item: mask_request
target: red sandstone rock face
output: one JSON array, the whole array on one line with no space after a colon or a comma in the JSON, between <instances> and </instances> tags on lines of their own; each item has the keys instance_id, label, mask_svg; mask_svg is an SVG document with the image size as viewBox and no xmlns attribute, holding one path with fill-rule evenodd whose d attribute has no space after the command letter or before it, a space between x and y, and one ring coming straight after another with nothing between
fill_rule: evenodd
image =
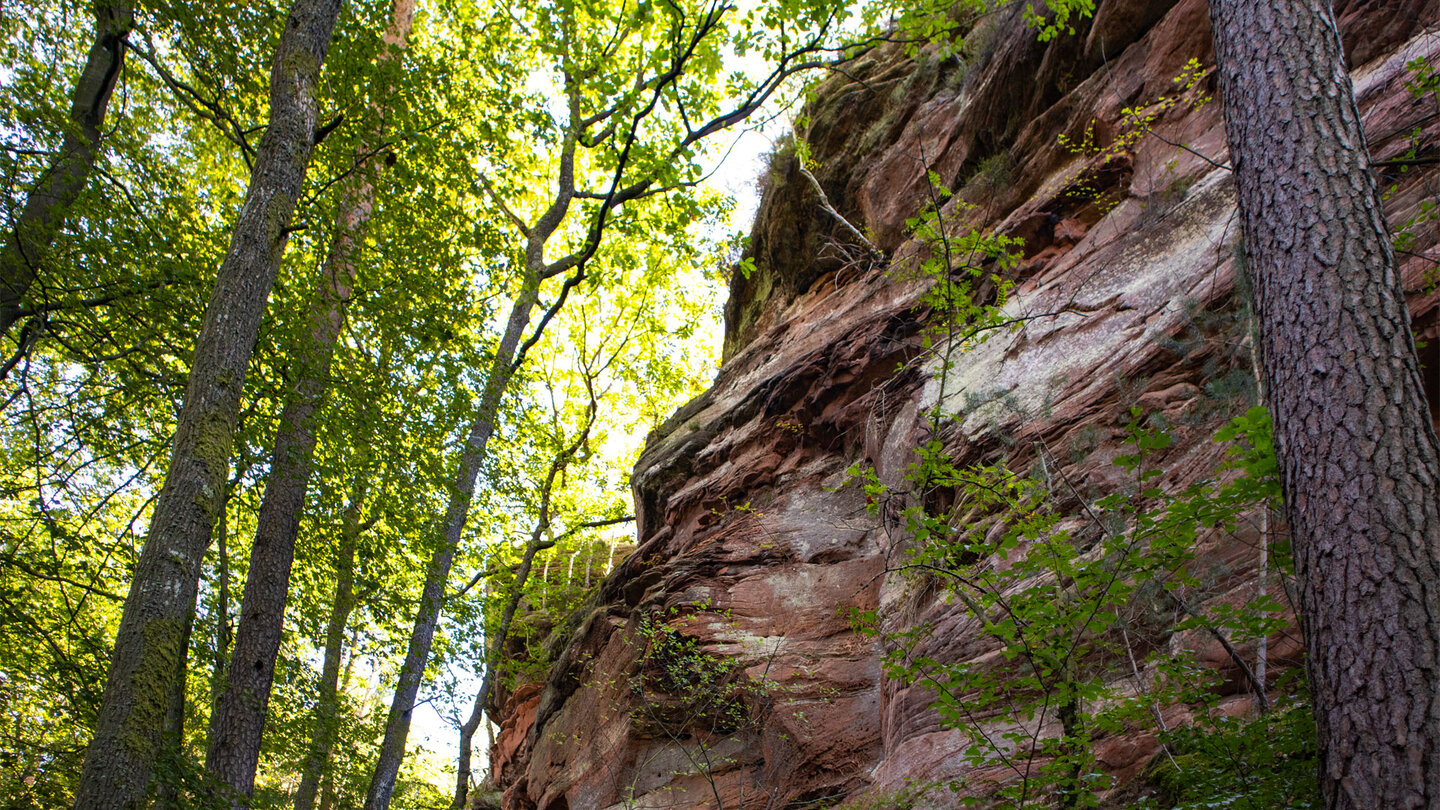
<instances>
[{"instance_id":1,"label":"red sandstone rock face","mask_svg":"<svg viewBox=\"0 0 1440 810\"><path fill-rule=\"evenodd\" d=\"M943 727L924 688L906 687L882 676L880 643L852 631L845 609L877 609L889 629L934 625L919 653L950 661L991 661L994 649L963 611L886 569L895 551L845 472L853 464L872 465L884 482L898 483L927 429L923 411L937 404L957 416L940 436L960 462L991 461L1003 454L1020 470L1045 452L1069 487L1056 493L1080 532L1082 504L1124 484L1114 464L1131 404L1165 415L1176 440L1159 460L1172 487L1211 475L1222 451L1209 437L1244 405L1237 386L1251 367L1242 324L1233 316L1236 225L1219 104L1199 102L1215 88L1208 77L1163 110L1130 146L1090 155L1064 149L1059 134L1079 143L1091 126L1100 150L1134 129L1122 113L1178 94L1173 80L1192 58L1211 66L1209 23L1202 0L1105 0L1088 29L1043 45L1013 19L992 20L988 50L959 77L957 65L874 54L823 88L808 133L828 198L890 254L885 268L857 259L785 159L778 160L751 240L758 272L732 287L725 364L714 386L652 436L634 474L638 548L608 579L575 626L545 684L522 687L506 701L493 760L508 810L599 810L614 807L796 807L857 802L904 788L908 780L939 781L968 774L960 735ZM927 167L957 191L948 219L1025 239L1025 256L1007 313L1025 323L961 356L941 384L937 351L922 348L921 284L902 272L926 250L904 231L928 194ZM1404 89L1406 61L1440 53L1440 38L1419 31L1440 17L1437 0L1341 3L1338 11L1374 156L1380 162L1403 153L1417 124L1423 149L1440 140L1440 122ZM654 628L664 624L727 672L726 685L705 688L744 710L730 726L690 712L698 698L666 677ZM1204 536L1199 551L1212 574L1209 604L1242 601L1255 589L1255 536ZM1422 225L1401 264L1417 335L1440 336L1436 296L1424 293L1440 226ZM1165 632L1136 644L1191 650L1224 678L1225 711L1245 712L1250 700L1228 654L1203 631ZM1140 731L1096 739L1096 760L1120 781L1133 778L1158 751L1154 736ZM1381 169L1393 223L1405 222L1440 181L1440 173ZM1298 663L1301 648L1292 632L1270 639L1271 676ZM1166 723L1187 723L1186 707L1168 707ZM742 686L763 679L777 685L761 695Z\"/></svg>"}]
</instances>

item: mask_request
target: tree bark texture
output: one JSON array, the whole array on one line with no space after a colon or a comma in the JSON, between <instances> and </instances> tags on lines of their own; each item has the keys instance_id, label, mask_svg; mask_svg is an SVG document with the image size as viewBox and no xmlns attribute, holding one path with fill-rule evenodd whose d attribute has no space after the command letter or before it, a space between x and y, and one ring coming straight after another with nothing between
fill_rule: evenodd
<instances>
[{"instance_id":1,"label":"tree bark texture","mask_svg":"<svg viewBox=\"0 0 1440 810\"><path fill-rule=\"evenodd\" d=\"M366 497L366 483L362 480L353 496L344 518L340 543L336 553L336 583L331 611L327 621L326 640L322 669L314 713L314 733L295 798L295 810L313 810L322 775L328 765L337 734L340 667L346 628L355 605L354 578L356 548L361 530L360 514Z\"/></svg>"},{"instance_id":2,"label":"tree bark texture","mask_svg":"<svg viewBox=\"0 0 1440 810\"><path fill-rule=\"evenodd\" d=\"M184 742L188 669L186 655L181 655L178 660L174 680L171 686L164 731L164 741L167 749L162 756L169 760L168 765L172 769L167 779L163 773L157 792L155 810L183 810L178 769L185 756L185 746ZM182 636L181 649L188 653L195 617L195 609L192 603Z\"/></svg>"},{"instance_id":3,"label":"tree bark texture","mask_svg":"<svg viewBox=\"0 0 1440 810\"><path fill-rule=\"evenodd\" d=\"M97 155L108 103L123 66L128 36L135 20L130 0L100 0L94 7L96 22L95 38L73 93L68 125L60 150L28 193L25 204L0 253L0 338L7 334L15 322L25 315L24 299L37 277L38 269L65 220L66 211L85 188Z\"/></svg>"},{"instance_id":4,"label":"tree bark texture","mask_svg":"<svg viewBox=\"0 0 1440 810\"><path fill-rule=\"evenodd\" d=\"M220 506L215 532L218 562L216 578L218 582L216 611L217 615L215 641L215 653L209 686L210 707L212 711L224 688L225 674L228 669L232 636L232 630L230 617L229 564L227 518L228 499L232 490L227 489L226 495Z\"/></svg>"},{"instance_id":5,"label":"tree bark texture","mask_svg":"<svg viewBox=\"0 0 1440 810\"><path fill-rule=\"evenodd\" d=\"M485 458L489 439L493 435L502 397L514 372L512 364L538 299L539 273L533 270L528 273L508 318L506 330L490 366L477 414L470 426L437 546L429 562L405 661L400 671L387 720L385 732L364 805L365 810L388 810L403 759L413 709L424 674L444 598L445 590L472 502L480 467Z\"/></svg>"},{"instance_id":6,"label":"tree bark texture","mask_svg":"<svg viewBox=\"0 0 1440 810\"><path fill-rule=\"evenodd\" d=\"M312 315L307 344L294 349L293 382L281 414L265 488L259 511L227 686L212 717L206 769L237 796L249 797L253 791L275 666L283 632L283 621L296 540L308 488L316 442L315 419L327 392L336 341L343 326L356 275L356 258L374 208L376 162L366 158L373 150L363 146L356 155L361 164L354 182L343 194L337 230L321 274L317 304ZM382 62L399 57L409 34L416 0L397 0L383 42L388 46L379 57Z\"/></svg>"},{"instance_id":7,"label":"tree bark texture","mask_svg":"<svg viewBox=\"0 0 1440 810\"><path fill-rule=\"evenodd\" d=\"M1255 300L1287 518L1291 527L1314 710L1318 726L1322 794L1328 808L1440 808L1440 503L1436 503L1440 455L1429 416L1403 294L1333 16L1327 0L1211 0L1210 11L1248 264Z\"/></svg>"},{"instance_id":8,"label":"tree bark texture","mask_svg":"<svg viewBox=\"0 0 1440 810\"><path fill-rule=\"evenodd\" d=\"M94 736L86 755L75 805L81 810L141 807L150 783L176 662L185 652L181 645L186 615L193 604L202 562L223 499L243 384L262 317L288 237L288 228L313 150L318 76L343 0L295 0L276 51L270 79L270 121L260 143L251 180L197 340L185 398L178 420L169 467L152 515L150 530L125 603Z\"/></svg>"}]
</instances>

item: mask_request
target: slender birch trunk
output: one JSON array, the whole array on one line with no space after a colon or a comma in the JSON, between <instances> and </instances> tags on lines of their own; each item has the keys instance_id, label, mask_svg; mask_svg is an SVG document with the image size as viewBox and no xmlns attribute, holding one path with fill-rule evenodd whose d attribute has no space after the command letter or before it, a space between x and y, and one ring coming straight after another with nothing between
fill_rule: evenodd
<instances>
[{"instance_id":1,"label":"slender birch trunk","mask_svg":"<svg viewBox=\"0 0 1440 810\"><path fill-rule=\"evenodd\" d=\"M474 495L478 475L498 419L501 400L515 372L518 359L523 361L523 339L539 297L541 282L557 273L552 266L547 266L544 255L546 244L564 221L575 195L575 155L579 135L573 130L567 133L560 160L556 196L533 226L527 228L507 207L501 206L526 237L525 268L520 287L488 371L476 415L470 425L436 547L429 562L406 655L395 688L377 761L367 792L363 810L388 810L403 759L413 710L428 660L448 581ZM578 119L579 96L571 93L571 121ZM563 294L547 316L563 305ZM537 339L544 320L530 339Z\"/></svg>"},{"instance_id":2,"label":"slender birch trunk","mask_svg":"<svg viewBox=\"0 0 1440 810\"><path fill-rule=\"evenodd\" d=\"M251 180L199 334L184 402L178 418L168 471L154 508L150 528L123 611L95 733L87 751L75 802L77 810L138 810L146 801L177 660L186 654L182 646L185 618L194 601L202 562L223 500L242 390L260 324L288 237L289 225L313 150L319 74L343 0L294 0L278 45L270 77L270 120L260 143Z\"/></svg>"},{"instance_id":3,"label":"slender birch trunk","mask_svg":"<svg viewBox=\"0 0 1440 810\"><path fill-rule=\"evenodd\" d=\"M632 114L607 193L586 192L586 197L600 201L581 248L551 263L545 262L545 247L564 221L576 196L575 170L576 150L587 129L619 113L617 107L586 119L582 114L582 87L567 68L568 123L560 155L554 199L532 226L528 226L490 190L503 214L523 233L526 239L524 273L501 340L491 364L477 412L469 430L437 542L427 569L414 627L395 690L377 763L367 793L364 810L388 810L403 756L411 718L441 610L446 585L472 503L478 474L498 417L500 401L523 354L522 339L537 303L542 282L566 276L560 292L528 340L537 340L547 323L562 307L571 289L585 279L585 266L599 248L609 213L628 202L656 193L653 176L622 186L640 123L654 112L666 87L684 73L694 48L677 53L675 62L651 86L651 101ZM819 63L804 62L779 69L737 107L688 132L670 155L678 160L690 146L745 119L765 102L784 78ZM705 17L703 23L690 34L692 44L700 42L718 24L723 11Z\"/></svg>"}]
</instances>

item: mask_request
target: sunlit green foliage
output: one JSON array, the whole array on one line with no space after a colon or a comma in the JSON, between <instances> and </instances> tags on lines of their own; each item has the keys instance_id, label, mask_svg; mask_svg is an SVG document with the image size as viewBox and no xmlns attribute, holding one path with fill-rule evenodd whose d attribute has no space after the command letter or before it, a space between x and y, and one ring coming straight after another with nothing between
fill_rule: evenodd
<instances>
[{"instance_id":1,"label":"sunlit green foliage","mask_svg":"<svg viewBox=\"0 0 1440 810\"><path fill-rule=\"evenodd\" d=\"M380 59L390 3L351 3L323 71L322 134L249 374L227 516L206 562L187 668L183 745L158 774L198 801L210 703L226 665L277 413L292 380L345 189L360 171L375 177L377 204L356 265L357 281L319 425L319 446L298 549L255 806L284 805L313 729L309 711L336 575L336 550L348 512L356 512L355 608L348 621L340 721L345 745L333 753L328 791L343 801L361 794L395 667L449 490L459 440L473 414L502 314L515 294L528 258L517 221L533 223L548 205L571 141L576 199L548 249L549 259L584 252L585 276L528 357L510 394L462 549L464 575L503 572L467 591L458 581L431 667L443 712L462 700L517 550L513 541L533 521L535 464L575 429L586 396L575 366L605 347L611 358L598 376L601 417L557 496L554 524L562 528L627 512L628 470L646 431L699 389L714 364L703 323L716 304L703 271L715 263L709 237L729 203L698 185L711 136L741 122L787 79L840 54L847 7L813 0L739 10L716 4L564 2L528 6L422 3L403 59ZM156 4L142 3L107 125L100 166L42 270L26 338L6 346L0 500L4 632L44 642L0 652L7 756L0 779L9 806L66 804L99 696L119 611L166 458L193 340L264 123L271 55L285 14L285 3ZM87 45L87 18L71 5L39 2L0 10L5 193L13 209L60 140L73 78ZM535 642L599 580L618 535L590 531L567 534L528 585L522 641ZM651 191L608 211L606 196L639 183ZM539 290L543 307L562 294L558 276ZM759 73L733 59L748 54L767 63ZM427 801L415 789L401 789L397 803Z\"/></svg>"}]
</instances>

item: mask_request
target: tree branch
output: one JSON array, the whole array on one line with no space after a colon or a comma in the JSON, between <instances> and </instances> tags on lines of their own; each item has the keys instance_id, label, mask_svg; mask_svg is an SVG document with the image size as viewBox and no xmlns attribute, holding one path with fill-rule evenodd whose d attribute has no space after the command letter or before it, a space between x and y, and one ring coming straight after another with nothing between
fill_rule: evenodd
<instances>
[{"instance_id":1,"label":"tree branch","mask_svg":"<svg viewBox=\"0 0 1440 810\"><path fill-rule=\"evenodd\" d=\"M874 257L879 258L883 257L883 252L871 242L868 238L833 207L819 182L797 157L797 163L800 172L807 180L819 199L820 207L840 224L844 230L863 245Z\"/></svg>"},{"instance_id":2,"label":"tree branch","mask_svg":"<svg viewBox=\"0 0 1440 810\"><path fill-rule=\"evenodd\" d=\"M510 221L528 240L531 236L531 230L525 223L505 202L496 191L491 181L485 173L481 172L479 176L480 181L495 204Z\"/></svg>"},{"instance_id":3,"label":"tree branch","mask_svg":"<svg viewBox=\"0 0 1440 810\"><path fill-rule=\"evenodd\" d=\"M154 68L164 84L177 94L181 103L202 119L209 121L217 127L225 138L239 147L247 169L253 171L254 152L246 139L245 135L256 130L242 128L234 117L216 102L207 99L197 90L174 75L157 57L147 36L147 47L142 47L131 41L130 48L144 61Z\"/></svg>"}]
</instances>

